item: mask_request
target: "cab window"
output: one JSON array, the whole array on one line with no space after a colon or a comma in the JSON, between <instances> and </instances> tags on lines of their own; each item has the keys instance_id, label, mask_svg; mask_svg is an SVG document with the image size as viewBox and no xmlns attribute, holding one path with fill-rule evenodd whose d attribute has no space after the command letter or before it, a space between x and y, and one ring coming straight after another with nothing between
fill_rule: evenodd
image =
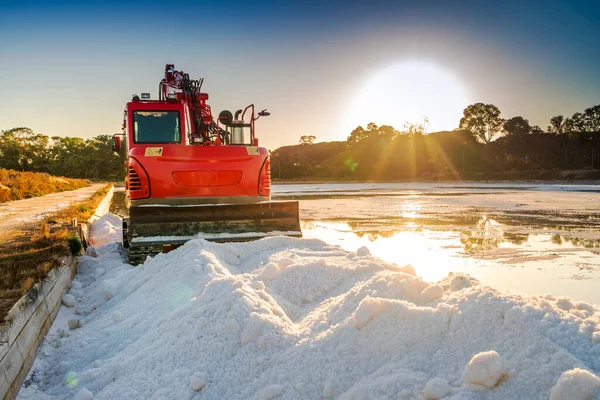
<instances>
[{"instance_id":1,"label":"cab window","mask_svg":"<svg viewBox=\"0 0 600 400\"><path fill-rule=\"evenodd\" d=\"M134 143L144 144L145 143L179 143L181 139L180 114L179 111L145 111L139 110L133 112L133 123Z\"/></svg>"}]
</instances>

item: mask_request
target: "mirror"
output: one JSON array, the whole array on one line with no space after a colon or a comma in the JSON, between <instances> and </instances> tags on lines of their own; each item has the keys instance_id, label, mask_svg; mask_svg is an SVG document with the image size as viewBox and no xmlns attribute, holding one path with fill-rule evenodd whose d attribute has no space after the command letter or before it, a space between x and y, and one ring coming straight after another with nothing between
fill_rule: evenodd
<instances>
[{"instance_id":1,"label":"mirror","mask_svg":"<svg viewBox=\"0 0 600 400\"><path fill-rule=\"evenodd\" d=\"M112 139L113 149L114 152L120 152L121 146L121 136L117 136L120 134L115 134L117 135L113 135Z\"/></svg>"}]
</instances>

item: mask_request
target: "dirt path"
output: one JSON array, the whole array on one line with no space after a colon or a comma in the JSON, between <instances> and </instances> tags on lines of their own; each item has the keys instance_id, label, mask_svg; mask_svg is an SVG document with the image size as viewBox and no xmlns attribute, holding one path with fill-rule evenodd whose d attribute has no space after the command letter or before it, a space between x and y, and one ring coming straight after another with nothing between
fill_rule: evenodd
<instances>
[{"instance_id":1,"label":"dirt path","mask_svg":"<svg viewBox=\"0 0 600 400\"><path fill-rule=\"evenodd\" d=\"M17 238L38 227L40 219L46 215L52 213L61 208L68 206L74 202L84 200L90 197L98 190L107 184L98 183L81 189L50 194L40 197L8 202L0 204L0 246L8 244Z\"/></svg>"}]
</instances>

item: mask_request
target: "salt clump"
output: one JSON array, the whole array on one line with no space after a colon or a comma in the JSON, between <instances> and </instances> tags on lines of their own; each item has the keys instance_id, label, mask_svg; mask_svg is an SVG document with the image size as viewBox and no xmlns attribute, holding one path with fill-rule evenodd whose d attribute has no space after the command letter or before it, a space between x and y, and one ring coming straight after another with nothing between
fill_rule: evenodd
<instances>
[{"instance_id":1,"label":"salt clump","mask_svg":"<svg viewBox=\"0 0 600 400\"><path fill-rule=\"evenodd\" d=\"M115 289L112 285L108 285L104 288L103 293L104 299L107 301L111 300L115 295L116 290Z\"/></svg>"},{"instance_id":2,"label":"salt clump","mask_svg":"<svg viewBox=\"0 0 600 400\"><path fill-rule=\"evenodd\" d=\"M444 289L439 285L430 285L422 291L420 296L422 302L427 303L440 298L442 297L444 293Z\"/></svg>"},{"instance_id":3,"label":"salt clump","mask_svg":"<svg viewBox=\"0 0 600 400\"><path fill-rule=\"evenodd\" d=\"M573 308L574 306L572 302L569 298L563 297L561 297L557 299L556 303L557 307L563 310L567 311Z\"/></svg>"},{"instance_id":4,"label":"salt clump","mask_svg":"<svg viewBox=\"0 0 600 400\"><path fill-rule=\"evenodd\" d=\"M258 277L259 279L266 280L271 280L275 279L278 275L279 273L279 269L278 265L272 262L271 262L266 265L261 273Z\"/></svg>"},{"instance_id":5,"label":"salt clump","mask_svg":"<svg viewBox=\"0 0 600 400\"><path fill-rule=\"evenodd\" d=\"M278 264L279 269L283 269L295 263L292 259L286 257L277 261L277 266Z\"/></svg>"},{"instance_id":6,"label":"salt clump","mask_svg":"<svg viewBox=\"0 0 600 400\"><path fill-rule=\"evenodd\" d=\"M74 307L76 303L76 300L74 296L70 294L65 294L62 299L62 303L67 307Z\"/></svg>"},{"instance_id":7,"label":"salt clump","mask_svg":"<svg viewBox=\"0 0 600 400\"><path fill-rule=\"evenodd\" d=\"M593 400L600 398L600 378L586 370L576 368L571 370L563 372L553 388L551 389L550 400Z\"/></svg>"},{"instance_id":8,"label":"salt clump","mask_svg":"<svg viewBox=\"0 0 600 400\"><path fill-rule=\"evenodd\" d=\"M116 311L113 315L113 321L119 323L117 322L122 322L124 320L124 316L122 312L118 311Z\"/></svg>"},{"instance_id":9,"label":"salt clump","mask_svg":"<svg viewBox=\"0 0 600 400\"><path fill-rule=\"evenodd\" d=\"M195 391L201 391L208 383L208 377L204 374L198 374L191 376L189 380L190 382L190 387Z\"/></svg>"},{"instance_id":10,"label":"salt clump","mask_svg":"<svg viewBox=\"0 0 600 400\"><path fill-rule=\"evenodd\" d=\"M457 274L451 279L450 284L450 289L453 291L458 291L465 288L472 286L470 282L465 275Z\"/></svg>"},{"instance_id":11,"label":"salt clump","mask_svg":"<svg viewBox=\"0 0 600 400\"><path fill-rule=\"evenodd\" d=\"M262 393L262 399L265 400L270 400L274 399L278 397L282 394L283 390L283 386L281 385L273 384L275 385L270 385L264 388L263 392Z\"/></svg>"},{"instance_id":12,"label":"salt clump","mask_svg":"<svg viewBox=\"0 0 600 400\"><path fill-rule=\"evenodd\" d=\"M92 257L97 257L97 253L95 248L92 246L88 246L85 252L85 255Z\"/></svg>"},{"instance_id":13,"label":"salt clump","mask_svg":"<svg viewBox=\"0 0 600 400\"><path fill-rule=\"evenodd\" d=\"M366 256L370 256L371 254L370 250L365 246L359 247L356 251L357 256L363 257Z\"/></svg>"},{"instance_id":14,"label":"salt clump","mask_svg":"<svg viewBox=\"0 0 600 400\"><path fill-rule=\"evenodd\" d=\"M85 388L84 388L80 390L79 391L74 398L74 400L93 400L94 398L93 393L88 390Z\"/></svg>"},{"instance_id":15,"label":"salt clump","mask_svg":"<svg viewBox=\"0 0 600 400\"><path fill-rule=\"evenodd\" d=\"M427 400L437 400L442 398L448 394L450 387L447 381L441 378L437 377L428 381L423 390L423 394Z\"/></svg>"},{"instance_id":16,"label":"salt clump","mask_svg":"<svg viewBox=\"0 0 600 400\"><path fill-rule=\"evenodd\" d=\"M379 299L370 297L366 297L366 298L362 300L354 315L354 324L357 329L361 329L363 327L376 316L386 311L391 308L391 304L390 300L384 299Z\"/></svg>"},{"instance_id":17,"label":"salt clump","mask_svg":"<svg viewBox=\"0 0 600 400\"><path fill-rule=\"evenodd\" d=\"M82 326L79 319L75 318L68 320L68 325L70 329L76 329Z\"/></svg>"},{"instance_id":18,"label":"salt clump","mask_svg":"<svg viewBox=\"0 0 600 400\"><path fill-rule=\"evenodd\" d=\"M462 378L465 383L484 386L491 389L498 385L502 378L507 374L507 370L504 365L504 361L498 353L494 351L477 353L470 361L462 375Z\"/></svg>"}]
</instances>

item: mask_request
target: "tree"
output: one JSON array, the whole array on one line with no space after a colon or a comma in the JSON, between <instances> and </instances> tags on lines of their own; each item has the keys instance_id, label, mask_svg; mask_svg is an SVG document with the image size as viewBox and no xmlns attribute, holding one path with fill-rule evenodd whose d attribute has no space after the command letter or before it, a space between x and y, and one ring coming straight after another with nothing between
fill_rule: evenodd
<instances>
[{"instance_id":1,"label":"tree","mask_svg":"<svg viewBox=\"0 0 600 400\"><path fill-rule=\"evenodd\" d=\"M497 133L501 131L504 122L500 116L500 110L495 106L490 104L476 103L465 108L463 112L463 117L460 121L460 128L469 130L475 134L483 143L489 143Z\"/></svg>"},{"instance_id":2,"label":"tree","mask_svg":"<svg viewBox=\"0 0 600 400\"><path fill-rule=\"evenodd\" d=\"M30 128L20 127L1 132L0 140L0 153L2 160L0 167L24 171L34 171L47 172L47 167L48 137L43 135L34 133Z\"/></svg>"},{"instance_id":3,"label":"tree","mask_svg":"<svg viewBox=\"0 0 600 400\"><path fill-rule=\"evenodd\" d=\"M304 135L300 137L299 143L304 145L308 145L313 144L316 139L316 136L312 135Z\"/></svg>"},{"instance_id":4,"label":"tree","mask_svg":"<svg viewBox=\"0 0 600 400\"><path fill-rule=\"evenodd\" d=\"M565 122L566 122L563 116L562 115L558 115L553 117L550 119L550 124L548 128L548 132L552 132L557 134L561 134L564 132L565 128Z\"/></svg>"},{"instance_id":5,"label":"tree","mask_svg":"<svg viewBox=\"0 0 600 400\"><path fill-rule=\"evenodd\" d=\"M428 117L424 117L423 122L418 124L409 122L407 120L404 124L403 131L402 133L409 135L422 135L426 133L428 128L429 122L429 121Z\"/></svg>"},{"instance_id":6,"label":"tree","mask_svg":"<svg viewBox=\"0 0 600 400\"><path fill-rule=\"evenodd\" d=\"M531 134L542 134L545 132L537 125L535 125L531 127Z\"/></svg>"},{"instance_id":7,"label":"tree","mask_svg":"<svg viewBox=\"0 0 600 400\"><path fill-rule=\"evenodd\" d=\"M509 135L525 135L531 133L531 127L528 120L520 116L516 116L505 121L504 126L504 131Z\"/></svg>"},{"instance_id":8,"label":"tree","mask_svg":"<svg viewBox=\"0 0 600 400\"><path fill-rule=\"evenodd\" d=\"M585 118L583 114L578 112L577 112L572 116L571 120L571 124L572 130L577 132L581 132L585 131Z\"/></svg>"},{"instance_id":9,"label":"tree","mask_svg":"<svg viewBox=\"0 0 600 400\"><path fill-rule=\"evenodd\" d=\"M600 105L588 108L584 111L583 116L584 121L585 131L591 132L600 131Z\"/></svg>"},{"instance_id":10,"label":"tree","mask_svg":"<svg viewBox=\"0 0 600 400\"><path fill-rule=\"evenodd\" d=\"M563 129L565 133L568 132L572 132L574 131L573 120L570 118L565 118L563 125Z\"/></svg>"},{"instance_id":11,"label":"tree","mask_svg":"<svg viewBox=\"0 0 600 400\"><path fill-rule=\"evenodd\" d=\"M356 144L365 139L369 136L370 133L369 130L365 130L362 126L359 126L353 130L347 140L349 144ZM374 125L376 128L377 126L371 122L368 126L368 127Z\"/></svg>"}]
</instances>

